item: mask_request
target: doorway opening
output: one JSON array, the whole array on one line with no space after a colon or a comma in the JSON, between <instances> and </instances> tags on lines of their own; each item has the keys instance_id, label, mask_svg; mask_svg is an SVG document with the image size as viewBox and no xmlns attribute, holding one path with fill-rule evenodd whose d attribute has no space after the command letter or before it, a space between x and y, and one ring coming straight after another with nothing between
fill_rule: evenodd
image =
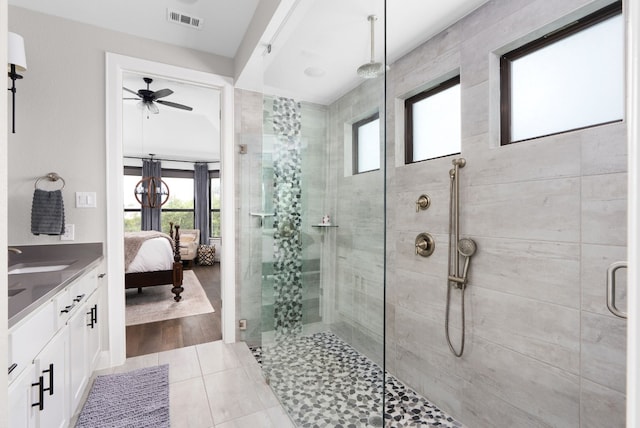
<instances>
[{"instance_id":1,"label":"doorway opening","mask_svg":"<svg viewBox=\"0 0 640 428\"><path fill-rule=\"evenodd\" d=\"M151 122L154 109L142 103L140 110L137 105L142 100L124 100L139 96L137 85L128 92L122 88L134 85L126 79L138 79L143 82L142 77L150 77L158 83L179 87L186 98L187 89L217 91L219 126L217 130L219 147L218 164L209 168L219 180L219 207L210 212L217 222L211 228L220 228L216 237L219 262L202 269L189 263L183 273L185 278L190 277L198 282L206 282L202 289L218 318L217 336L230 343L235 341L235 279L233 238L221 245L221 236L234 237L234 206L233 193L234 183L232 142L233 90L230 79L211 74L149 61L108 53L106 74L107 86L107 178L108 192L106 253L110 281L108 286L109 312L109 344L111 365L121 365L127 355L127 336L124 281L125 263L123 213L126 189L125 166L134 167L131 163L141 162L159 146L159 151L166 150L162 145L156 146L160 138L148 129L143 133L135 133ZM173 134L173 145L182 148L181 154L166 157L163 167L167 169L167 176L171 175L170 171L189 171L184 165L193 160L192 146L179 139L179 135ZM168 321L163 320L153 321L187 325L183 330L193 330L194 319L179 317ZM162 120L166 121L170 113L187 113L188 109L177 108L159 112L158 117L164 114ZM210 334L216 330L215 320L210 319L199 326ZM132 128L127 123L126 112L133 109L138 115ZM181 99L172 95L170 101L187 106L196 101L188 98ZM129 147L125 132L128 128L137 130L132 137L133 146ZM211 234L206 231L204 242L200 238L198 244L208 245ZM213 166L215 159L204 157L198 160ZM170 212L184 222L189 214ZM199 229L196 224L190 224L183 231ZM185 337L176 338L174 343L184 342ZM182 120L186 122L194 118L182 116ZM172 135L166 129L160 133ZM131 351L146 353L145 349ZM208 141L209 149L215 141ZM222 300L229 303L222 307ZM150 290L162 287L146 287ZM197 339L191 336L188 341ZM170 346L166 343L160 346Z\"/></svg>"}]
</instances>

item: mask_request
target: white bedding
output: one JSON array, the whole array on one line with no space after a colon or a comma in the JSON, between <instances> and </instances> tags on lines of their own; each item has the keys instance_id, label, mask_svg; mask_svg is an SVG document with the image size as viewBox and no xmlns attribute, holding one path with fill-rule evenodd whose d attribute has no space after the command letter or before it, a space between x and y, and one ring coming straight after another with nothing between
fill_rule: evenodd
<instances>
[{"instance_id":1,"label":"white bedding","mask_svg":"<svg viewBox=\"0 0 640 428\"><path fill-rule=\"evenodd\" d=\"M173 252L169 240L165 238L159 237L144 241L137 254L132 261L125 273L149 272L156 271L169 270L173 269Z\"/></svg>"}]
</instances>

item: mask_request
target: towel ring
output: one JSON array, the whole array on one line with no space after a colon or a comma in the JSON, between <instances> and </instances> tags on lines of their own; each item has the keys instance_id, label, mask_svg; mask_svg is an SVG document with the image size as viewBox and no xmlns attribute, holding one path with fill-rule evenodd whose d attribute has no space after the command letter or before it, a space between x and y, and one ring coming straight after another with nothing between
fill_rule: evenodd
<instances>
[{"instance_id":1,"label":"towel ring","mask_svg":"<svg viewBox=\"0 0 640 428\"><path fill-rule=\"evenodd\" d=\"M40 181L45 180L51 181L52 182L56 182L60 180L62 181L62 187L57 190L61 190L65 188L66 183L64 179L61 176L54 172L51 172L44 176L38 178L34 184L34 188L38 189L38 185ZM40 189L43 190L45 189Z\"/></svg>"}]
</instances>

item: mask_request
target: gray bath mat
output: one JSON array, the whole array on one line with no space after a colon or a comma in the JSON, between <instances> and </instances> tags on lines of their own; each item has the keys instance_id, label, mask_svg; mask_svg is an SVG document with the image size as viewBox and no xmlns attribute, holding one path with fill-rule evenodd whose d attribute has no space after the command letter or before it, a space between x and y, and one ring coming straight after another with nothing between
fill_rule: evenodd
<instances>
[{"instance_id":1,"label":"gray bath mat","mask_svg":"<svg viewBox=\"0 0 640 428\"><path fill-rule=\"evenodd\" d=\"M126 373L98 376L95 381L80 415L76 427L80 428L141 428L145 427L154 428L169 428L170 424L169 407L169 394L168 365L162 365L132 371Z\"/></svg>"}]
</instances>

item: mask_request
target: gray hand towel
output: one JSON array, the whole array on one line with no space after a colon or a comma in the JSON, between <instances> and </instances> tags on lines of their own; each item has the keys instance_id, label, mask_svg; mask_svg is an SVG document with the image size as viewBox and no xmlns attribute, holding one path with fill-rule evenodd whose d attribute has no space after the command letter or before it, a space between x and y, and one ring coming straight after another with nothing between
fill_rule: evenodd
<instances>
[{"instance_id":1,"label":"gray hand towel","mask_svg":"<svg viewBox=\"0 0 640 428\"><path fill-rule=\"evenodd\" d=\"M47 191L39 189L35 189L33 197L31 216L31 232L35 235L43 234L52 235L60 235L64 233L64 227L65 223L64 212L63 199L61 190Z\"/></svg>"}]
</instances>

